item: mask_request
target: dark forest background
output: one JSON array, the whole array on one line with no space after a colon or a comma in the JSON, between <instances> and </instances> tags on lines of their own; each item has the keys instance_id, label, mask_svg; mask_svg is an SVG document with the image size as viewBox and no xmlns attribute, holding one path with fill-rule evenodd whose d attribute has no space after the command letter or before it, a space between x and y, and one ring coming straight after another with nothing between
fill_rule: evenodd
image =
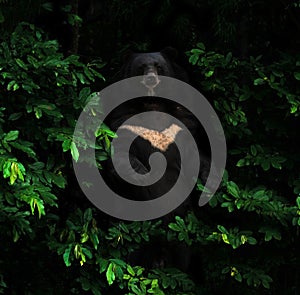
<instances>
[{"instance_id":1,"label":"dark forest background","mask_svg":"<svg viewBox=\"0 0 300 295\"><path fill-rule=\"evenodd\" d=\"M300 2L283 0L272 1L196 0L102 0L30 1L0 0L0 181L0 294L139 294L253 294L300 295L300 195L299 145L300 83ZM160 220L141 222L125 222L114 220L99 211L82 195L73 173L72 158L78 160L83 143L73 139L74 126L79 114L93 93L116 80L128 50L139 52L159 51L167 46L172 46L178 50L178 62L188 73L192 85L205 95L217 112L225 131L228 148L227 168L220 189L205 207L196 208L184 216L174 218L167 227L163 227ZM130 264L127 258L135 251L142 251L151 245L159 248L162 242L164 248L179 243L192 252L193 264L184 272L176 268L176 262L165 267L144 267ZM109 157L112 132L103 125L98 132L99 164Z\"/></svg>"}]
</instances>

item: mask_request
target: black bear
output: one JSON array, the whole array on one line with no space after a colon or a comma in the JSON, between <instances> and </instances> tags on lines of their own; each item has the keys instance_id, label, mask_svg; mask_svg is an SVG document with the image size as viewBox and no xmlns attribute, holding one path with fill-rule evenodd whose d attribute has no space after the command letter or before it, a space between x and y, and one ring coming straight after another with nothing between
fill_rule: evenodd
<instances>
[{"instance_id":1,"label":"black bear","mask_svg":"<svg viewBox=\"0 0 300 295\"><path fill-rule=\"evenodd\" d=\"M175 144L173 142L175 138L184 141L185 139L180 127L170 122L163 115L159 115L148 122L142 121L140 126L124 126L119 130L118 135L120 139L114 141L114 145L123 144L130 133L134 133L140 136L134 142L131 147L129 156L131 165L136 172L140 174L146 174L149 170L149 157L152 153L157 152L163 153L167 160L168 166L165 175L156 183L150 186L136 185L129 183L121 178L115 171L112 162L108 162L103 176L114 191L125 198L142 201L157 198L169 191L176 181L178 177L180 169L180 156ZM169 76L187 82L188 78L186 72L175 63L176 51L171 48L166 48L160 52L146 53L133 53L127 59L121 71L121 77L126 78L137 76L143 76L143 82L144 86L154 93L153 89L159 85L159 76ZM204 133L201 125L195 117L186 109L182 105L154 96L150 95L138 101L134 99L123 104L114 109L112 113L106 118L105 123L115 132L123 123L127 119L139 113L153 111L164 112L178 119L191 133L197 142L201 136L201 143L206 142L203 139ZM201 170L198 177L205 183L208 173L209 162L202 155L201 160ZM117 164L121 166L127 164L128 153L122 155L118 154L119 158ZM189 147L187 143L186 148L186 153L189 153ZM204 150L203 146L198 149ZM131 175L134 179L135 174Z\"/></svg>"},{"instance_id":2,"label":"black bear","mask_svg":"<svg viewBox=\"0 0 300 295\"><path fill-rule=\"evenodd\" d=\"M125 198L138 201L150 200L161 196L170 190L176 181L180 172L181 162L180 154L173 139L185 140L181 127L174 124L169 125L164 116L160 116L148 122L141 122L140 126L123 125L118 131L118 138L114 142L114 146L118 145L118 139L123 144L132 132L139 136L132 142L129 154L125 152L114 156L118 156L117 166L128 165L128 156L133 170L141 175L146 174L149 170L149 158L152 153L159 152L163 154L167 161L166 173L155 183L147 186L131 184L121 178L116 172L111 160L107 161L102 174L107 183L116 193ZM121 78L127 78L135 76L143 76L142 84L151 92L141 100L133 99L115 108L106 118L105 122L114 132L129 118L139 113L153 111L165 112L178 119L191 133L197 142L201 138L203 143L203 129L198 120L183 106L159 97L155 97L153 90L160 84L159 76L169 76L187 82L188 78L186 72L174 62L176 51L168 48L160 52L146 53L134 53L129 56L121 71ZM190 262L190 252L182 245L169 245L166 240L160 240L154 245L150 245L146 257L144 254L145 248L139 252L135 252L130 258L130 262L142 264L146 267L165 266L175 266L186 271ZM163 223L166 225L174 215L183 214L191 207L191 203L188 199L177 210L163 218ZM201 170L198 177L205 183L207 178L210 164L208 160L201 155ZM189 147L187 143L185 152L189 154ZM131 177L135 179L135 172Z\"/></svg>"}]
</instances>

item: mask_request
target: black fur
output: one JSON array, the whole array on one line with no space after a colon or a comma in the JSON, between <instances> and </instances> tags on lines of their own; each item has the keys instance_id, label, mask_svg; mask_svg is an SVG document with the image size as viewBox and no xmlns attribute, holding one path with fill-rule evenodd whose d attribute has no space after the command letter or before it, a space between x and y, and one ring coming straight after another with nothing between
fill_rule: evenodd
<instances>
[{"instance_id":1,"label":"black fur","mask_svg":"<svg viewBox=\"0 0 300 295\"><path fill-rule=\"evenodd\" d=\"M176 181L180 170L181 158L178 150L175 144L171 143L165 151L162 151L152 145L149 139L139 137L132 143L129 156L131 164L135 171L141 174L146 174L149 170L149 166L148 159L151 154L158 151L163 153L167 160L168 165L164 176L156 183L150 186L137 186L129 184L120 178L114 169L111 161L107 161L102 174L106 181L114 191L125 198L142 201L159 197L169 191ZM203 130L201 125L195 117L186 109L182 106L162 98L146 96L142 101L134 99L119 106L107 117L105 122L112 130L116 131L125 120L138 113L153 110L167 113L175 117L185 125L199 144L199 149L201 150L200 143L207 142L207 138L203 139ZM170 48L160 51L162 52L146 53L133 53L126 57L126 61L121 71L122 78L127 78L139 75L147 76L150 72L154 78L156 74L176 78L188 83L188 77L186 73L175 61L176 55L176 51ZM190 263L190 253L187 247L183 245L171 245L164 239L149 246L149 252L145 255L144 251L139 251L130 256L130 262L144 265L145 267L166 266L174 266L186 271ZM165 225L173 218L174 214L184 215L191 207L192 202L189 199L172 214L163 217L163 222ZM204 184L208 176L209 166L209 161L201 156L201 170L198 175ZM152 122L150 128L141 122L141 126L161 132L165 127L161 129L160 126L168 126L168 122L161 122L159 118ZM125 140L131 131L126 129L119 129L119 139ZM122 165L123 158L128 157L126 153L118 155L120 156L118 164ZM177 136L179 141L185 141L184 133L179 132ZM189 147L187 144L184 152L189 153ZM114 143L118 146L118 138ZM188 167L189 163L183 163Z\"/></svg>"}]
</instances>

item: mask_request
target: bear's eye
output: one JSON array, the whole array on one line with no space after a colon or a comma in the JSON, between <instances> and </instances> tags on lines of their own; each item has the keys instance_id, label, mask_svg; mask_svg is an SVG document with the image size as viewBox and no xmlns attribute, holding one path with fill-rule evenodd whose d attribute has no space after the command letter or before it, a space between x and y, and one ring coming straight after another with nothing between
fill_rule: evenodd
<instances>
[{"instance_id":1,"label":"bear's eye","mask_svg":"<svg viewBox=\"0 0 300 295\"><path fill-rule=\"evenodd\" d=\"M138 67L138 74L142 75L143 73L144 75L144 65L142 65Z\"/></svg>"},{"instance_id":2,"label":"bear's eye","mask_svg":"<svg viewBox=\"0 0 300 295\"><path fill-rule=\"evenodd\" d=\"M163 72L163 68L161 66L157 66L157 71L158 73L162 73Z\"/></svg>"}]
</instances>

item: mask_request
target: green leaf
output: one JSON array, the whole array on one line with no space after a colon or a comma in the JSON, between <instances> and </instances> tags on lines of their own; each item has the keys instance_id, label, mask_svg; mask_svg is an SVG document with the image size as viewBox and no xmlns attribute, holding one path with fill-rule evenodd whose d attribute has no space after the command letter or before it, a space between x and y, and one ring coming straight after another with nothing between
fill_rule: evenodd
<instances>
[{"instance_id":1,"label":"green leaf","mask_svg":"<svg viewBox=\"0 0 300 295\"><path fill-rule=\"evenodd\" d=\"M192 65L196 65L199 59L199 56L197 55L192 55L189 57L189 61Z\"/></svg>"},{"instance_id":2,"label":"green leaf","mask_svg":"<svg viewBox=\"0 0 300 295\"><path fill-rule=\"evenodd\" d=\"M185 229L186 228L184 220L179 216L175 216L175 219L177 223L180 227L180 228Z\"/></svg>"},{"instance_id":3,"label":"green leaf","mask_svg":"<svg viewBox=\"0 0 300 295\"><path fill-rule=\"evenodd\" d=\"M13 87L16 82L17 81L13 80L9 82L7 86L7 90L10 91Z\"/></svg>"},{"instance_id":4,"label":"green leaf","mask_svg":"<svg viewBox=\"0 0 300 295\"><path fill-rule=\"evenodd\" d=\"M244 244L247 242L247 237L245 235L241 235L241 243Z\"/></svg>"},{"instance_id":5,"label":"green leaf","mask_svg":"<svg viewBox=\"0 0 300 295\"><path fill-rule=\"evenodd\" d=\"M24 181L24 176L26 173L26 171L24 167L21 163L17 163L18 169L17 168L18 178L22 181Z\"/></svg>"},{"instance_id":6,"label":"green leaf","mask_svg":"<svg viewBox=\"0 0 300 295\"><path fill-rule=\"evenodd\" d=\"M90 68L90 71L97 77L104 81L106 81L105 77L97 71L92 68Z\"/></svg>"},{"instance_id":7,"label":"green leaf","mask_svg":"<svg viewBox=\"0 0 300 295\"><path fill-rule=\"evenodd\" d=\"M113 268L114 264L112 263L110 263L107 269L106 274L107 281L110 286L114 281L115 279L115 274L113 270Z\"/></svg>"},{"instance_id":8,"label":"green leaf","mask_svg":"<svg viewBox=\"0 0 300 295\"><path fill-rule=\"evenodd\" d=\"M109 261L105 259L101 258L99 260L100 269L99 267L99 272L102 273L105 271L106 271L107 267L109 263Z\"/></svg>"},{"instance_id":9,"label":"green leaf","mask_svg":"<svg viewBox=\"0 0 300 295\"><path fill-rule=\"evenodd\" d=\"M13 91L17 91L15 90L19 89L19 86L16 82L13 86Z\"/></svg>"},{"instance_id":10,"label":"green leaf","mask_svg":"<svg viewBox=\"0 0 300 295\"><path fill-rule=\"evenodd\" d=\"M73 140L70 146L72 158L77 162L79 158L79 152L77 148L75 143L74 142Z\"/></svg>"},{"instance_id":11,"label":"green leaf","mask_svg":"<svg viewBox=\"0 0 300 295\"><path fill-rule=\"evenodd\" d=\"M19 142L10 142L10 145L16 149L20 150L27 154L27 156L28 156L36 160L37 160L35 151L30 147L31 143L22 141L17 141Z\"/></svg>"},{"instance_id":12,"label":"green leaf","mask_svg":"<svg viewBox=\"0 0 300 295\"><path fill-rule=\"evenodd\" d=\"M226 56L225 60L228 65L230 61L231 61L232 57L232 52L229 52Z\"/></svg>"},{"instance_id":13,"label":"green leaf","mask_svg":"<svg viewBox=\"0 0 300 295\"><path fill-rule=\"evenodd\" d=\"M232 204L232 202L223 202L221 205L221 207L225 208L231 206Z\"/></svg>"},{"instance_id":14,"label":"green leaf","mask_svg":"<svg viewBox=\"0 0 300 295\"><path fill-rule=\"evenodd\" d=\"M85 87L80 91L79 96L79 100L85 101L87 98L91 93L91 91L89 87Z\"/></svg>"},{"instance_id":15,"label":"green leaf","mask_svg":"<svg viewBox=\"0 0 300 295\"><path fill-rule=\"evenodd\" d=\"M217 206L218 202L217 197L216 196L212 196L214 197L210 198L209 203L209 205L213 208Z\"/></svg>"},{"instance_id":16,"label":"green leaf","mask_svg":"<svg viewBox=\"0 0 300 295\"><path fill-rule=\"evenodd\" d=\"M119 224L119 228L125 232L125 233L129 234L129 228L128 230L127 225L121 222Z\"/></svg>"},{"instance_id":17,"label":"green leaf","mask_svg":"<svg viewBox=\"0 0 300 295\"><path fill-rule=\"evenodd\" d=\"M257 150L255 146L256 145L251 145L250 148L250 150L253 156L256 156L257 154Z\"/></svg>"},{"instance_id":18,"label":"green leaf","mask_svg":"<svg viewBox=\"0 0 300 295\"><path fill-rule=\"evenodd\" d=\"M91 251L88 249L84 247L81 248L81 249L84 254L90 259L92 259L93 256Z\"/></svg>"},{"instance_id":19,"label":"green leaf","mask_svg":"<svg viewBox=\"0 0 300 295\"><path fill-rule=\"evenodd\" d=\"M65 178L61 175L52 174L52 182L60 188L65 188L66 184L66 182Z\"/></svg>"},{"instance_id":20,"label":"green leaf","mask_svg":"<svg viewBox=\"0 0 300 295\"><path fill-rule=\"evenodd\" d=\"M84 277L80 277L80 282L83 290L86 291L90 290L91 289L91 285L88 279Z\"/></svg>"},{"instance_id":21,"label":"green leaf","mask_svg":"<svg viewBox=\"0 0 300 295\"><path fill-rule=\"evenodd\" d=\"M136 273L137 276L141 276L144 270L144 268L140 267L139 267Z\"/></svg>"},{"instance_id":22,"label":"green leaf","mask_svg":"<svg viewBox=\"0 0 300 295\"><path fill-rule=\"evenodd\" d=\"M69 150L71 146L72 142L72 139L67 139L65 140L64 140L62 144L63 152L65 152Z\"/></svg>"},{"instance_id":23,"label":"green leaf","mask_svg":"<svg viewBox=\"0 0 300 295\"><path fill-rule=\"evenodd\" d=\"M238 198L240 193L239 190L238 186L232 181L229 181L227 184L227 189L230 194L236 198Z\"/></svg>"},{"instance_id":24,"label":"green leaf","mask_svg":"<svg viewBox=\"0 0 300 295\"><path fill-rule=\"evenodd\" d=\"M200 49L196 48L197 49L192 49L190 52L194 55L199 55L203 53L204 51Z\"/></svg>"},{"instance_id":25,"label":"green leaf","mask_svg":"<svg viewBox=\"0 0 300 295\"><path fill-rule=\"evenodd\" d=\"M296 105L292 105L290 108L290 113L293 114L297 112L298 108L298 106Z\"/></svg>"},{"instance_id":26,"label":"green leaf","mask_svg":"<svg viewBox=\"0 0 300 295\"><path fill-rule=\"evenodd\" d=\"M18 65L22 68L26 70L28 70L28 67L27 66L21 59L17 58L15 60Z\"/></svg>"},{"instance_id":27,"label":"green leaf","mask_svg":"<svg viewBox=\"0 0 300 295\"><path fill-rule=\"evenodd\" d=\"M93 209L89 208L85 210L83 220L84 218L84 223L89 223L92 219L93 215L92 217L92 210Z\"/></svg>"},{"instance_id":28,"label":"green leaf","mask_svg":"<svg viewBox=\"0 0 300 295\"><path fill-rule=\"evenodd\" d=\"M294 76L296 80L300 80L300 72L294 72Z\"/></svg>"},{"instance_id":29,"label":"green leaf","mask_svg":"<svg viewBox=\"0 0 300 295\"><path fill-rule=\"evenodd\" d=\"M264 84L265 81L261 78L258 78L254 80L254 85L257 85L255 86L260 85Z\"/></svg>"},{"instance_id":30,"label":"green leaf","mask_svg":"<svg viewBox=\"0 0 300 295\"><path fill-rule=\"evenodd\" d=\"M41 196L45 202L46 203L51 206L59 207L58 206L56 202L57 198L54 194L53 194L49 192L41 192Z\"/></svg>"},{"instance_id":31,"label":"green leaf","mask_svg":"<svg viewBox=\"0 0 300 295\"><path fill-rule=\"evenodd\" d=\"M36 36L38 40L41 40L42 34L38 31L36 31Z\"/></svg>"},{"instance_id":32,"label":"green leaf","mask_svg":"<svg viewBox=\"0 0 300 295\"><path fill-rule=\"evenodd\" d=\"M213 75L214 71L212 70L209 71L205 73L205 77L211 77Z\"/></svg>"},{"instance_id":33,"label":"green leaf","mask_svg":"<svg viewBox=\"0 0 300 295\"><path fill-rule=\"evenodd\" d=\"M229 233L224 226L220 225L217 225L217 227L221 233L228 234L229 234Z\"/></svg>"},{"instance_id":34,"label":"green leaf","mask_svg":"<svg viewBox=\"0 0 300 295\"><path fill-rule=\"evenodd\" d=\"M254 245L257 244L257 240L255 238L251 237L247 237L247 240L250 245Z\"/></svg>"},{"instance_id":35,"label":"green leaf","mask_svg":"<svg viewBox=\"0 0 300 295\"><path fill-rule=\"evenodd\" d=\"M97 233L98 232L94 232L90 233L90 236L89 236L92 243L96 251L98 248L99 243L99 239Z\"/></svg>"},{"instance_id":36,"label":"green leaf","mask_svg":"<svg viewBox=\"0 0 300 295\"><path fill-rule=\"evenodd\" d=\"M22 116L22 112L17 112L19 113L14 113L10 114L8 119L9 121L13 121L17 120Z\"/></svg>"},{"instance_id":37,"label":"green leaf","mask_svg":"<svg viewBox=\"0 0 300 295\"><path fill-rule=\"evenodd\" d=\"M64 250L63 259L64 261L66 266L68 267L71 266L70 258L71 248L72 250L72 245L71 243L65 251Z\"/></svg>"},{"instance_id":38,"label":"green leaf","mask_svg":"<svg viewBox=\"0 0 300 295\"><path fill-rule=\"evenodd\" d=\"M277 159L271 159L271 165L276 169L282 169L282 167L280 163L275 160Z\"/></svg>"},{"instance_id":39,"label":"green leaf","mask_svg":"<svg viewBox=\"0 0 300 295\"><path fill-rule=\"evenodd\" d=\"M235 280L237 280L238 282L242 282L242 275L239 273L238 273L234 276Z\"/></svg>"},{"instance_id":40,"label":"green leaf","mask_svg":"<svg viewBox=\"0 0 300 295\"><path fill-rule=\"evenodd\" d=\"M266 197L266 191L263 189L259 190L258 190L251 196L255 199L258 199L259 200L263 198L265 195Z\"/></svg>"},{"instance_id":41,"label":"green leaf","mask_svg":"<svg viewBox=\"0 0 300 295\"><path fill-rule=\"evenodd\" d=\"M19 134L19 131L17 130L13 130L15 131L11 131L4 136L4 140L7 141L13 141L17 139Z\"/></svg>"},{"instance_id":42,"label":"green leaf","mask_svg":"<svg viewBox=\"0 0 300 295\"><path fill-rule=\"evenodd\" d=\"M81 83L81 84L85 84L86 82L85 76L81 73L77 72L75 72L75 74Z\"/></svg>"},{"instance_id":43,"label":"green leaf","mask_svg":"<svg viewBox=\"0 0 300 295\"><path fill-rule=\"evenodd\" d=\"M86 67L84 67L84 73L89 79L90 80L93 82L95 82L95 79L93 73Z\"/></svg>"},{"instance_id":44,"label":"green leaf","mask_svg":"<svg viewBox=\"0 0 300 295\"><path fill-rule=\"evenodd\" d=\"M236 200L236 204L235 202L237 209L243 208L242 207L244 204L244 200L240 199Z\"/></svg>"},{"instance_id":45,"label":"green leaf","mask_svg":"<svg viewBox=\"0 0 300 295\"><path fill-rule=\"evenodd\" d=\"M30 168L33 170L40 170L44 169L45 165L43 162L35 162L35 163L30 165Z\"/></svg>"},{"instance_id":46,"label":"green leaf","mask_svg":"<svg viewBox=\"0 0 300 295\"><path fill-rule=\"evenodd\" d=\"M3 166L3 176L4 178L8 178L10 176L11 172L11 166L12 162L10 161L6 161Z\"/></svg>"},{"instance_id":47,"label":"green leaf","mask_svg":"<svg viewBox=\"0 0 300 295\"><path fill-rule=\"evenodd\" d=\"M242 167L245 166L245 159L241 159L237 162L236 166L238 167Z\"/></svg>"},{"instance_id":48,"label":"green leaf","mask_svg":"<svg viewBox=\"0 0 300 295\"><path fill-rule=\"evenodd\" d=\"M230 244L227 234L224 234L223 232L222 237L223 241L227 244ZM232 243L231 245L233 246Z\"/></svg>"},{"instance_id":49,"label":"green leaf","mask_svg":"<svg viewBox=\"0 0 300 295\"><path fill-rule=\"evenodd\" d=\"M135 273L133 269L130 265L127 265L127 270L128 272L131 276L135 276Z\"/></svg>"},{"instance_id":50,"label":"green leaf","mask_svg":"<svg viewBox=\"0 0 300 295\"><path fill-rule=\"evenodd\" d=\"M205 50L205 45L202 43L200 42L195 45L202 50Z\"/></svg>"},{"instance_id":51,"label":"green leaf","mask_svg":"<svg viewBox=\"0 0 300 295\"><path fill-rule=\"evenodd\" d=\"M39 119L42 117L42 110L40 108L36 107L34 109L36 118Z\"/></svg>"},{"instance_id":52,"label":"green leaf","mask_svg":"<svg viewBox=\"0 0 300 295\"><path fill-rule=\"evenodd\" d=\"M89 235L86 233L82 233L80 242L83 243L87 242L89 238Z\"/></svg>"},{"instance_id":53,"label":"green leaf","mask_svg":"<svg viewBox=\"0 0 300 295\"><path fill-rule=\"evenodd\" d=\"M18 231L16 229L14 225L13 230L13 241L16 242L17 242L20 237L20 235Z\"/></svg>"},{"instance_id":54,"label":"green leaf","mask_svg":"<svg viewBox=\"0 0 300 295\"><path fill-rule=\"evenodd\" d=\"M10 179L10 184L13 185L16 180L18 176L18 171L19 169L17 163L13 162L11 164Z\"/></svg>"},{"instance_id":55,"label":"green leaf","mask_svg":"<svg viewBox=\"0 0 300 295\"><path fill-rule=\"evenodd\" d=\"M262 280L262 285L267 289L271 288L270 287L270 285L268 281L264 280Z\"/></svg>"},{"instance_id":56,"label":"green leaf","mask_svg":"<svg viewBox=\"0 0 300 295\"><path fill-rule=\"evenodd\" d=\"M174 223L170 223L168 226L169 228L175 231L179 231L182 229L177 225L179 224Z\"/></svg>"},{"instance_id":57,"label":"green leaf","mask_svg":"<svg viewBox=\"0 0 300 295\"><path fill-rule=\"evenodd\" d=\"M43 202L41 199L34 199L34 206L36 206L38 210L39 218L40 220L41 216L41 215L45 215L45 210Z\"/></svg>"},{"instance_id":58,"label":"green leaf","mask_svg":"<svg viewBox=\"0 0 300 295\"><path fill-rule=\"evenodd\" d=\"M264 159L262 163L261 162L261 167L262 167L264 171L266 171L270 169L270 160L268 159Z\"/></svg>"},{"instance_id":59,"label":"green leaf","mask_svg":"<svg viewBox=\"0 0 300 295\"><path fill-rule=\"evenodd\" d=\"M38 67L39 69L40 64L39 62L35 57L28 55L27 57L27 61L37 69Z\"/></svg>"}]
</instances>

